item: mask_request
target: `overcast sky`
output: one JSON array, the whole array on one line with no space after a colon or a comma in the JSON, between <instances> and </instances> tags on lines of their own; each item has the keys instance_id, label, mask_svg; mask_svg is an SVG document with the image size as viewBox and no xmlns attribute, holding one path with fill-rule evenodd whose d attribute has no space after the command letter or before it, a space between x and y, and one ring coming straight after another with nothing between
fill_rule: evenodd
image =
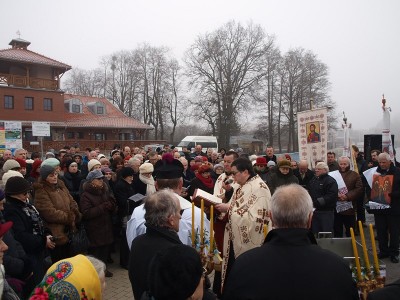
<instances>
[{"instance_id":1,"label":"overcast sky","mask_svg":"<svg viewBox=\"0 0 400 300\"><path fill-rule=\"evenodd\" d=\"M383 92L392 110L392 122L399 122L400 108L400 0L253 0L196 0L73 0L65 1L43 0L2 0L0 24L0 49L6 49L11 39L18 37L16 33L19 29L22 38L31 42L29 49L81 69L93 69L99 66L100 57L121 50L130 50L145 42L155 46L169 46L177 59L182 58L183 53L194 41L197 36L214 30L233 19L244 24L251 20L263 27L268 34L275 35L277 44L283 53L292 48L302 47L315 53L321 61L328 65L331 84L331 97L338 105L338 113L344 110L354 129L363 129L375 126L381 117L380 102Z\"/></svg>"}]
</instances>

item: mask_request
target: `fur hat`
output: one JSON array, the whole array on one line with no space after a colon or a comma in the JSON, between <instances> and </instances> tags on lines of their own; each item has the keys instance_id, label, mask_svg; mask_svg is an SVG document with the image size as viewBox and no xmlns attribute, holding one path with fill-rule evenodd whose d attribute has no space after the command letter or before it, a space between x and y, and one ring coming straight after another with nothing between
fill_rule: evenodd
<instances>
[{"instance_id":1,"label":"fur hat","mask_svg":"<svg viewBox=\"0 0 400 300\"><path fill-rule=\"evenodd\" d=\"M102 172L100 170L96 169L97 170L90 171L87 176L86 178L88 181L92 181L90 180L97 179L105 177L104 176Z\"/></svg>"},{"instance_id":2,"label":"fur hat","mask_svg":"<svg viewBox=\"0 0 400 300\"><path fill-rule=\"evenodd\" d=\"M120 176L123 178L125 178L129 176L134 176L134 170L130 167L123 167L120 171Z\"/></svg>"},{"instance_id":3,"label":"fur hat","mask_svg":"<svg viewBox=\"0 0 400 300\"><path fill-rule=\"evenodd\" d=\"M276 165L276 163L272 160L271 160L267 163L267 167L277 166Z\"/></svg>"},{"instance_id":4,"label":"fur hat","mask_svg":"<svg viewBox=\"0 0 400 300\"><path fill-rule=\"evenodd\" d=\"M203 270L200 257L196 250L186 245L176 245L163 251L159 251L154 257L149 270L149 287L151 295L157 300L176 299L188 299L195 291L201 279L203 272Z\"/></svg>"},{"instance_id":5,"label":"fur hat","mask_svg":"<svg viewBox=\"0 0 400 300\"><path fill-rule=\"evenodd\" d=\"M286 160L287 159L282 159L282 160L278 162L278 167L280 168L282 167L291 168L291 164L290 161Z\"/></svg>"},{"instance_id":6,"label":"fur hat","mask_svg":"<svg viewBox=\"0 0 400 300\"><path fill-rule=\"evenodd\" d=\"M101 165L100 161L96 159L91 159L88 163L88 170L89 172L93 170L92 169L95 167L93 166L100 165Z\"/></svg>"},{"instance_id":7,"label":"fur hat","mask_svg":"<svg viewBox=\"0 0 400 300\"><path fill-rule=\"evenodd\" d=\"M11 170L7 171L7 172L3 174L2 181L4 186L5 186L9 178L17 176L15 177L22 177L23 179L23 175L20 172L12 170Z\"/></svg>"},{"instance_id":8,"label":"fur hat","mask_svg":"<svg viewBox=\"0 0 400 300\"><path fill-rule=\"evenodd\" d=\"M3 170L6 172L15 168L21 168L20 164L14 159L9 159L7 160L6 160L3 166Z\"/></svg>"},{"instance_id":9,"label":"fur hat","mask_svg":"<svg viewBox=\"0 0 400 300\"><path fill-rule=\"evenodd\" d=\"M41 167L43 167L45 165L49 165L53 167L56 167L60 165L60 161L58 159L54 158L49 158L47 159L46 159L42 162Z\"/></svg>"},{"instance_id":10,"label":"fur hat","mask_svg":"<svg viewBox=\"0 0 400 300\"><path fill-rule=\"evenodd\" d=\"M7 195L11 195L22 194L31 190L31 186L29 182L25 179L24 179L21 174L21 177L17 176L14 176L8 179L5 186L5 194Z\"/></svg>"},{"instance_id":11,"label":"fur hat","mask_svg":"<svg viewBox=\"0 0 400 300\"><path fill-rule=\"evenodd\" d=\"M153 164L149 163L143 163L139 168L139 170L140 174L147 173L152 173L154 170Z\"/></svg>"},{"instance_id":12,"label":"fur hat","mask_svg":"<svg viewBox=\"0 0 400 300\"><path fill-rule=\"evenodd\" d=\"M15 159L19 164L21 168L26 168L27 162L26 164L26 160L18 158L15 158Z\"/></svg>"},{"instance_id":13,"label":"fur hat","mask_svg":"<svg viewBox=\"0 0 400 300\"><path fill-rule=\"evenodd\" d=\"M264 157L257 157L256 160L255 165L258 166L266 166L267 164L266 158Z\"/></svg>"},{"instance_id":14,"label":"fur hat","mask_svg":"<svg viewBox=\"0 0 400 300\"><path fill-rule=\"evenodd\" d=\"M54 173L55 169L56 168L50 165L43 165L40 169L40 176L42 180L46 180L46 179L50 174Z\"/></svg>"}]
</instances>

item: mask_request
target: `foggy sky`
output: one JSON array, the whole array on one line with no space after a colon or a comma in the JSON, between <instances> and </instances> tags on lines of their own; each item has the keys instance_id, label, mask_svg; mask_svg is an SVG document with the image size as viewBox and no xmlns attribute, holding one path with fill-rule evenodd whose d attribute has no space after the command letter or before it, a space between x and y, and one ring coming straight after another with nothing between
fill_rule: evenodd
<instances>
[{"instance_id":1,"label":"foggy sky","mask_svg":"<svg viewBox=\"0 0 400 300\"><path fill-rule=\"evenodd\" d=\"M22 38L31 42L29 49L67 64L84 69L98 68L101 57L117 51L134 49L140 44L146 42L154 46L166 46L172 49L174 56L181 59L184 52L195 40L198 35L213 31L231 20L236 20L245 25L250 20L262 26L268 34L276 36L276 42L283 54L291 48L302 47L315 53L321 61L328 65L331 85L331 98L338 104L337 112L345 112L354 129L366 129L376 127L382 116L380 101L384 92L388 104L392 109L392 123L398 122L400 114L400 76L398 75L400 67L400 0L339 0L335 1L325 0L253 0L242 1L232 0L148 0L144 1L132 0L76 0L62 1L40 0L1 0L0 35L0 50L9 48L8 44L16 35L18 29Z\"/></svg>"}]
</instances>

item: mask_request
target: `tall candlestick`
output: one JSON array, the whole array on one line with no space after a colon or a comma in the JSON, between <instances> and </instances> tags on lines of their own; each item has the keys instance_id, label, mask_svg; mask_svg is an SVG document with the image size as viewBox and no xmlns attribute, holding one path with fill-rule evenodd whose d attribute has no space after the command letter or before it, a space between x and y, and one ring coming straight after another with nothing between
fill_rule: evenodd
<instances>
[{"instance_id":1,"label":"tall candlestick","mask_svg":"<svg viewBox=\"0 0 400 300\"><path fill-rule=\"evenodd\" d=\"M355 259L355 261L357 272L357 277L359 282L363 281L362 280L361 270L359 258L356 242L354 234L354 231L352 227L350 229L352 243L353 251Z\"/></svg>"},{"instance_id":2,"label":"tall candlestick","mask_svg":"<svg viewBox=\"0 0 400 300\"><path fill-rule=\"evenodd\" d=\"M209 252L212 256L213 252L214 234L213 230L214 216L214 207L215 206L211 205L210 212L210 243Z\"/></svg>"},{"instance_id":3,"label":"tall candlestick","mask_svg":"<svg viewBox=\"0 0 400 300\"><path fill-rule=\"evenodd\" d=\"M366 269L368 277L370 277L370 264L367 250L365 238L363 229L362 222L360 221L358 221L359 228L362 245L363 249L363 253L365 264Z\"/></svg>"},{"instance_id":4,"label":"tall candlestick","mask_svg":"<svg viewBox=\"0 0 400 300\"><path fill-rule=\"evenodd\" d=\"M204 199L201 199L201 215L200 232L200 248L204 243Z\"/></svg>"},{"instance_id":5,"label":"tall candlestick","mask_svg":"<svg viewBox=\"0 0 400 300\"><path fill-rule=\"evenodd\" d=\"M195 247L195 205L193 201L192 203L192 237L191 235L192 241L192 246Z\"/></svg>"},{"instance_id":6,"label":"tall candlestick","mask_svg":"<svg viewBox=\"0 0 400 300\"><path fill-rule=\"evenodd\" d=\"M375 275L378 276L380 275L379 261L378 260L377 251L375 241L375 237L373 229L373 225L369 223L370 235L372 247L372 251L373 253L374 263Z\"/></svg>"},{"instance_id":7,"label":"tall candlestick","mask_svg":"<svg viewBox=\"0 0 400 300\"><path fill-rule=\"evenodd\" d=\"M269 225L265 224L264 223L263 228L264 240L266 238L268 231L268 226Z\"/></svg>"}]
</instances>

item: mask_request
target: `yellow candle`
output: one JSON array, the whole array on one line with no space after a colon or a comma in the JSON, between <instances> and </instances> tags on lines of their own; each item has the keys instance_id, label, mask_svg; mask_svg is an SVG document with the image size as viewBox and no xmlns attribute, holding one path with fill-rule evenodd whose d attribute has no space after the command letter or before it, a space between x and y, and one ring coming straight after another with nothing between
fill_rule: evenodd
<instances>
[{"instance_id":1,"label":"yellow candle","mask_svg":"<svg viewBox=\"0 0 400 300\"><path fill-rule=\"evenodd\" d=\"M195 205L193 201L192 204L192 237L191 235L192 241L192 245L194 248L195 244Z\"/></svg>"},{"instance_id":2,"label":"yellow candle","mask_svg":"<svg viewBox=\"0 0 400 300\"><path fill-rule=\"evenodd\" d=\"M353 250L357 272L357 277L360 282L362 281L361 269L360 264L357 247L353 228L350 228L351 237Z\"/></svg>"},{"instance_id":3,"label":"yellow candle","mask_svg":"<svg viewBox=\"0 0 400 300\"><path fill-rule=\"evenodd\" d=\"M371 224L369 224L370 234L371 241L373 254L374 262L375 275L378 276L380 275L379 261L378 260L377 251L375 241L375 237L373 229L373 225Z\"/></svg>"},{"instance_id":4,"label":"yellow candle","mask_svg":"<svg viewBox=\"0 0 400 300\"><path fill-rule=\"evenodd\" d=\"M264 240L266 238L268 231L268 226L269 225L265 224L264 223L263 228Z\"/></svg>"},{"instance_id":5,"label":"yellow candle","mask_svg":"<svg viewBox=\"0 0 400 300\"><path fill-rule=\"evenodd\" d=\"M365 266L367 270L367 275L370 276L370 264L367 250L365 238L363 229L362 222L360 221L358 221L359 228L362 245L363 249L363 253L365 264Z\"/></svg>"},{"instance_id":6,"label":"yellow candle","mask_svg":"<svg viewBox=\"0 0 400 300\"><path fill-rule=\"evenodd\" d=\"M210 246L209 251L211 255L213 252L214 235L213 229L214 215L214 207L215 206L211 205L210 212Z\"/></svg>"},{"instance_id":7,"label":"yellow candle","mask_svg":"<svg viewBox=\"0 0 400 300\"><path fill-rule=\"evenodd\" d=\"M203 240L204 236L204 199L201 199L201 215L200 232L200 245L201 247L204 243L203 244L204 238Z\"/></svg>"}]
</instances>

